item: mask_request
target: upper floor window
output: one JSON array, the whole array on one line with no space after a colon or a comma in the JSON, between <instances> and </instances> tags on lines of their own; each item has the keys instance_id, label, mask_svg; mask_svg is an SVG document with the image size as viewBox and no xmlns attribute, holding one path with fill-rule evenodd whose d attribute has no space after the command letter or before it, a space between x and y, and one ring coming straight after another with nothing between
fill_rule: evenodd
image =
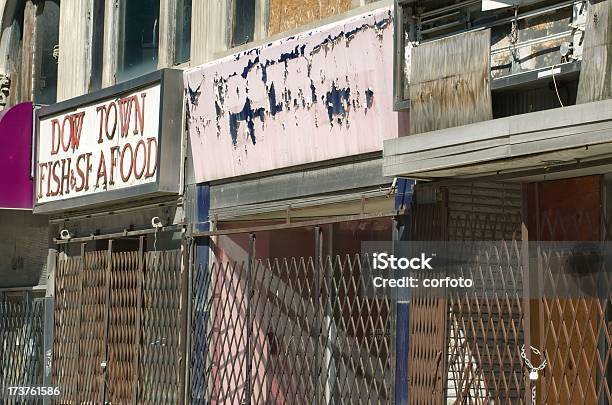
<instances>
[{"instance_id":1,"label":"upper floor window","mask_svg":"<svg viewBox=\"0 0 612 405\"><path fill-rule=\"evenodd\" d=\"M34 66L34 76L33 101L39 104L51 104L55 102L57 97L57 82L58 72L57 67L59 32L59 27L60 9L59 0L46 0L46 1L38 3L36 13L36 55Z\"/></svg>"},{"instance_id":2,"label":"upper floor window","mask_svg":"<svg viewBox=\"0 0 612 405\"><path fill-rule=\"evenodd\" d=\"M89 86L89 92L101 89L102 85L103 63L104 37L105 1L94 1L92 5L92 43L91 48L92 52L91 59L91 66Z\"/></svg>"},{"instance_id":3,"label":"upper floor window","mask_svg":"<svg viewBox=\"0 0 612 405\"><path fill-rule=\"evenodd\" d=\"M121 14L121 29L119 41L119 53L117 81L124 81L147 73L157 69L158 59L160 0L151 0L131 1L123 0Z\"/></svg>"},{"instance_id":4,"label":"upper floor window","mask_svg":"<svg viewBox=\"0 0 612 405\"><path fill-rule=\"evenodd\" d=\"M176 65L187 61L190 59L191 35L191 26L192 4L192 0L176 0L176 22L174 62Z\"/></svg>"},{"instance_id":5,"label":"upper floor window","mask_svg":"<svg viewBox=\"0 0 612 405\"><path fill-rule=\"evenodd\" d=\"M253 41L254 37L255 22L256 0L234 0L234 6L232 30L232 38L231 42L232 46L238 46Z\"/></svg>"}]
</instances>

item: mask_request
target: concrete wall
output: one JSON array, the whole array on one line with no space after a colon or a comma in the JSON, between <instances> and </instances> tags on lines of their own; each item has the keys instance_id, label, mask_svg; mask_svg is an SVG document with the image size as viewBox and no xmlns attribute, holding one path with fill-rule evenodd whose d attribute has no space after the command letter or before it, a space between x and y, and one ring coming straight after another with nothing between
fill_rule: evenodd
<instances>
[{"instance_id":1,"label":"concrete wall","mask_svg":"<svg viewBox=\"0 0 612 405\"><path fill-rule=\"evenodd\" d=\"M44 216L34 215L28 210L0 210L0 288L34 286L45 283L46 277L46 262L48 242L48 218Z\"/></svg>"}]
</instances>

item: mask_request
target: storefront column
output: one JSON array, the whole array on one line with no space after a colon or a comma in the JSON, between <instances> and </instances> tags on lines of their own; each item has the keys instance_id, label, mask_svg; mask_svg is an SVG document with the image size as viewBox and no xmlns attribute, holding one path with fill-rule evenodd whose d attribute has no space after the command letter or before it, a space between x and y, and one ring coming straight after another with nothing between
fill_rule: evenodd
<instances>
[{"instance_id":1,"label":"storefront column","mask_svg":"<svg viewBox=\"0 0 612 405\"><path fill-rule=\"evenodd\" d=\"M195 334L195 325L204 325L205 329L208 321L204 308L198 304L207 300L200 295L207 294L208 284L210 279L208 274L211 251L210 237L199 237L193 239L193 256L190 262L190 279L189 284L190 288L189 299L190 305L197 304L189 312L193 318L189 319L188 333L190 333L190 345L192 352L188 363L186 372L188 376L186 380L185 404L204 399L205 389L198 381L193 379L192 372L204 365L198 363L202 361L200 354L206 352L206 337L208 333L206 329L203 334ZM195 185L194 218L190 219L194 224L191 231L198 232L203 232L211 230L209 218L210 198L210 187L206 184ZM197 363L199 367L194 367Z\"/></svg>"},{"instance_id":2,"label":"storefront column","mask_svg":"<svg viewBox=\"0 0 612 405\"><path fill-rule=\"evenodd\" d=\"M396 354L395 359L395 404L400 405L408 404L409 392L409 326L409 320L410 310L408 301L398 300L395 307L396 313L395 350ZM415 181L404 179L398 179L396 184L397 188L397 192L395 202L395 210L401 210L411 207L412 189ZM394 219L393 236L393 242L400 241L410 240L411 218L409 214L399 216Z\"/></svg>"}]
</instances>

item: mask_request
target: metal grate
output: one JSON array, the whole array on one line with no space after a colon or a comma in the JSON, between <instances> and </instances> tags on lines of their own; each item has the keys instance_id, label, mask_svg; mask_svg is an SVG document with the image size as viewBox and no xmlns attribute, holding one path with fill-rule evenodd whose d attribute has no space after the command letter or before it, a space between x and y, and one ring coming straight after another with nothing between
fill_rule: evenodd
<instances>
[{"instance_id":1,"label":"metal grate","mask_svg":"<svg viewBox=\"0 0 612 405\"><path fill-rule=\"evenodd\" d=\"M106 251L86 252L83 244L81 256L59 258L56 275L56 297L54 321L53 383L62 387L63 393L60 403L178 403L182 389L179 383L179 356L180 317L182 250L144 253L142 238L140 251L112 252L112 241Z\"/></svg>"},{"instance_id":2,"label":"metal grate","mask_svg":"<svg viewBox=\"0 0 612 405\"><path fill-rule=\"evenodd\" d=\"M90 363L96 359L86 355L81 365L79 357L81 310L81 282L80 271L83 266L83 257L65 257L58 260L58 265L56 270L54 320L52 373L54 384L61 386L63 398L67 401L78 403L79 399L78 385L80 365L84 366L81 378L90 381L96 381L95 374L99 368L99 363ZM84 354L96 339L93 335L96 331L95 327L87 330L91 335L84 339ZM97 398L92 392L97 392L97 387L88 386L80 392L90 395L93 399ZM89 307L84 315L89 321L93 311L97 309L102 313L102 309ZM95 255L102 252L94 252Z\"/></svg>"},{"instance_id":3,"label":"metal grate","mask_svg":"<svg viewBox=\"0 0 612 405\"><path fill-rule=\"evenodd\" d=\"M181 298L181 278L182 254L181 250L159 252L147 252L146 257L146 269L143 290L142 319L142 335L140 365L140 383L139 397L141 402L151 404L178 404L181 390L179 383L179 373L185 373L179 367L180 302Z\"/></svg>"},{"instance_id":4,"label":"metal grate","mask_svg":"<svg viewBox=\"0 0 612 405\"><path fill-rule=\"evenodd\" d=\"M390 326L390 306L387 299L368 299L362 294L361 268L367 262L359 255L287 258L213 263L210 268L200 267L195 272L193 331L203 337L194 339L192 369L192 403L244 403L307 404L320 403L355 404L391 403L393 375Z\"/></svg>"},{"instance_id":5,"label":"metal grate","mask_svg":"<svg viewBox=\"0 0 612 405\"><path fill-rule=\"evenodd\" d=\"M447 340L447 356L446 389L447 399L454 399L456 403L483 404L492 402L503 404L523 404L525 398L524 369L519 350L524 342L523 283L523 271L521 257L521 243L514 241L501 241L488 244L482 244L482 248L466 270L473 280L475 288L466 293L453 293L448 301Z\"/></svg>"},{"instance_id":6,"label":"metal grate","mask_svg":"<svg viewBox=\"0 0 612 405\"><path fill-rule=\"evenodd\" d=\"M0 301L0 386L19 386L38 385L42 384L43 368L43 348L42 350L44 301L36 299L32 301L23 300L17 301ZM26 404L35 403L35 400L25 401L13 397L13 399L5 398L3 403L8 405L15 404Z\"/></svg>"},{"instance_id":7,"label":"metal grate","mask_svg":"<svg viewBox=\"0 0 612 405\"><path fill-rule=\"evenodd\" d=\"M564 268L569 262L562 244L546 244L535 251L521 239L528 235L532 241L609 241L611 226L597 200L591 209L582 207L544 209L536 207L537 202L511 192L512 201L532 201L523 207L531 218L522 218L514 207L509 214L501 202L489 205L491 212L484 211L468 200L459 213L455 196L448 201L444 193L438 203L413 206L413 239L465 241L488 240L476 254L473 263L466 267L474 281L475 288L468 293L454 293L444 300L414 295L411 306L410 369L411 403L510 404L531 404L534 387L538 404L584 404L595 405L612 403L610 388L612 345L612 305L609 271L575 274ZM548 362L535 384L528 379L528 371L521 357L521 348L525 344L527 355L535 365L542 360L529 350L530 345L542 351ZM577 276L581 285L592 286L594 293L569 297L563 294L576 288Z\"/></svg>"},{"instance_id":8,"label":"metal grate","mask_svg":"<svg viewBox=\"0 0 612 405\"><path fill-rule=\"evenodd\" d=\"M536 334L532 339L544 349L549 363L537 385L537 389L544 403L571 404L612 404L610 384L612 373L612 301L610 294L612 283L609 267L602 272L577 272L563 268L569 264L562 259L562 252L543 248L539 253L539 277L535 282L546 288L554 287L564 291L569 287L575 287L576 280L580 281L581 287L594 289L592 294L574 298L558 297L554 295L541 299L535 309L540 320ZM609 241L612 224L599 209L551 209L542 211L538 237L542 240L597 241Z\"/></svg>"}]
</instances>

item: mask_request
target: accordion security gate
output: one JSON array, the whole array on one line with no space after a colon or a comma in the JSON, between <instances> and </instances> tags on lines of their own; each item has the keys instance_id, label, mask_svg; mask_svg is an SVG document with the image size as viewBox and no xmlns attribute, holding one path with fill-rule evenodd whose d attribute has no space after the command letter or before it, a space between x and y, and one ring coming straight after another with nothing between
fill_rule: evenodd
<instances>
[{"instance_id":1,"label":"accordion security gate","mask_svg":"<svg viewBox=\"0 0 612 405\"><path fill-rule=\"evenodd\" d=\"M144 252L142 237L139 251L114 252L111 240L107 250L87 252L83 243L80 256L59 258L57 264L53 344L53 384L62 387L62 397L55 402L64 404L101 403L125 404L130 403L173 404L182 403L183 359L184 336L181 332L181 312L184 287L183 255L181 249L158 252Z\"/></svg>"},{"instance_id":2,"label":"accordion security gate","mask_svg":"<svg viewBox=\"0 0 612 405\"><path fill-rule=\"evenodd\" d=\"M27 300L15 301L0 301L0 387L41 385L43 377L43 329L44 299ZM27 401L15 397L11 398L3 398L3 403L8 405L20 403L37 403L34 399Z\"/></svg>"},{"instance_id":3,"label":"accordion security gate","mask_svg":"<svg viewBox=\"0 0 612 405\"><path fill-rule=\"evenodd\" d=\"M194 268L192 368L191 372L192 404L378 404L393 403L393 373L394 367L390 302L386 299L365 298L361 289L361 272L368 260L360 255L323 256L317 247L311 257L254 260L255 236L251 234L249 246L249 259L244 262L219 261L209 266ZM318 227L314 229L315 246L320 246L320 231Z\"/></svg>"},{"instance_id":4,"label":"accordion security gate","mask_svg":"<svg viewBox=\"0 0 612 405\"><path fill-rule=\"evenodd\" d=\"M475 288L469 292L448 294L446 299L436 299L421 295L413 297L411 306L410 339L410 404L532 404L534 392L536 404L577 404L600 405L612 403L610 380L612 376L612 310L610 269L606 269L596 280L604 295L565 298L561 293L577 279L563 279L558 276L565 271L561 258L564 253L549 243L535 254L537 260L529 262L529 256L534 256L522 239L545 241L610 241L612 224L599 207L592 210L580 208L567 209L543 208L536 214L532 209L531 232L521 229L522 218L520 212L496 214L476 210L458 216L445 200L438 203L415 206L412 211L412 238L416 240L495 241L480 251L470 272ZM521 350L523 344L532 363L537 366L543 359L529 350L531 345L541 351L548 362L536 381L530 381ZM544 286L551 289L546 296L539 296L533 291Z\"/></svg>"}]
</instances>

